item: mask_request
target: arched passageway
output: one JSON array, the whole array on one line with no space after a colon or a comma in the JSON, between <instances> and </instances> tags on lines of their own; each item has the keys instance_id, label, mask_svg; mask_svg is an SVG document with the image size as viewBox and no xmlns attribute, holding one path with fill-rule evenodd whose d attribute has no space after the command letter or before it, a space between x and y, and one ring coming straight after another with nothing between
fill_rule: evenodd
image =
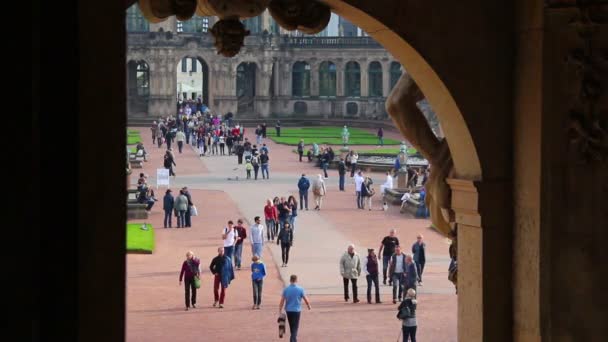
<instances>
[{"instance_id":1,"label":"arched passageway","mask_svg":"<svg viewBox=\"0 0 608 342\"><path fill-rule=\"evenodd\" d=\"M132 61L127 62L127 106L129 113L137 115L146 115L148 111L148 107L150 92L150 69L148 64L144 61Z\"/></svg>"},{"instance_id":2,"label":"arched passageway","mask_svg":"<svg viewBox=\"0 0 608 342\"><path fill-rule=\"evenodd\" d=\"M176 68L176 88L177 98L180 98L184 100L192 100L196 101L199 97L204 105L209 105L209 67L205 60L197 56L183 56L178 62Z\"/></svg>"}]
</instances>

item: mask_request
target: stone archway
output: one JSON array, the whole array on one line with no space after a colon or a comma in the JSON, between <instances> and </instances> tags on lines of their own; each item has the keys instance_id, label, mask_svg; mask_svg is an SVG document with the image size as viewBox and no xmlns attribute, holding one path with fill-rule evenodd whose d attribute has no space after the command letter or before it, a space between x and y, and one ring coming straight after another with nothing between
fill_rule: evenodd
<instances>
[{"instance_id":1,"label":"stone archway","mask_svg":"<svg viewBox=\"0 0 608 342\"><path fill-rule=\"evenodd\" d=\"M203 104L210 106L210 96L209 92L210 76L209 67L206 60L196 54L185 54L178 57L175 63L175 73L176 85L175 90L177 95L176 99L186 93L186 94L196 92L202 98ZM194 82L195 86L190 86L187 88L194 91L184 91L184 89L180 90L180 85L184 88L183 82L180 82L180 76L184 80ZM197 76L200 73L200 84ZM186 68L184 68L184 62L187 62ZM193 61L197 61L196 65L195 67Z\"/></svg>"}]
</instances>

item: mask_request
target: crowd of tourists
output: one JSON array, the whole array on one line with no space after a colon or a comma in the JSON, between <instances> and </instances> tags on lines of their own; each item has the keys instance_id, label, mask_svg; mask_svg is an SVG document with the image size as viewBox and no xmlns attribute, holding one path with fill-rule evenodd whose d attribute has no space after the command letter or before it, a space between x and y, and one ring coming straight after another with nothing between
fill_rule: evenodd
<instances>
[{"instance_id":1,"label":"crowd of tourists","mask_svg":"<svg viewBox=\"0 0 608 342\"><path fill-rule=\"evenodd\" d=\"M249 245L251 252L244 258L251 260L249 270L253 293L252 310L259 310L262 302L263 283L268 271L263 261L264 244L275 243L281 247L282 267L288 267L296 230L298 211L309 210L308 195L312 190L315 210L321 210L326 195L329 164L337 158L331 146L320 147L314 142L306 154L308 161L317 160L322 171L310 180L303 173L297 183L299 200L294 196L277 196L267 200L259 216L254 217L253 222L248 228L242 219L229 220L221 232L222 246L217 248L217 255L209 262L209 272L213 283L214 307L223 308L226 302L227 289L243 266L243 248ZM237 164L245 164L246 178L257 180L261 169L262 179L269 179L269 149L264 140L267 136L265 123L254 128L255 144L245 137L245 128L233 122L233 114L215 115L202 103L188 101L178 104L178 117L169 116L154 122L151 128L152 142L160 148L167 145L162 164L175 177L176 158L174 146L180 155L186 145L192 145L200 156L235 156ZM426 245L421 234L411 247L411 254L406 254L407 248L399 243L394 228L382 240L377 254L375 248L368 248L366 256L360 256L352 243L339 260L339 269L343 284L345 301L359 302L357 279L364 275L367 283L367 303L381 303L379 278L382 273L382 284L392 287L392 304L399 303L398 316L402 323L404 340L416 341L417 288L421 286L426 254ZM351 151L344 157L340 157L337 164L339 191L345 191L345 179L348 172L353 180L357 208L372 210L372 199L376 194L373 179L356 166L359 157L356 151ZM163 198L164 228L172 228L175 216L178 228L192 228L192 217L199 215L187 187L182 187L176 195L168 188ZM292 275L288 286L283 291L279 311L279 330L288 321L293 342L297 340L302 299L312 309L303 287L297 285L298 276ZM188 251L179 273L179 283L184 286L186 311L196 307L197 294L202 278L201 261L192 251ZM147 176L142 173L138 181L138 201L146 204L149 212L158 200L147 182ZM411 175L409 186L421 186L419 201L424 204L424 188L429 173L421 170ZM379 186L380 194L393 187L393 172L387 172L385 181ZM301 140L297 148L300 162L303 158L306 147ZM142 143L136 150L147 156ZM420 217L428 217L428 209L423 208ZM280 122L276 122L276 135L280 135ZM383 132L379 130L378 137L381 145Z\"/></svg>"}]
</instances>

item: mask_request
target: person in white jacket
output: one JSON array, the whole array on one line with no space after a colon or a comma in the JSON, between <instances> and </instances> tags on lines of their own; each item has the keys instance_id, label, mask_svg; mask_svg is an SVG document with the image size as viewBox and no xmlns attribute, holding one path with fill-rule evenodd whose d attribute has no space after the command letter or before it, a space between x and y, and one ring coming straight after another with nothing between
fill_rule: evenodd
<instances>
[{"instance_id":1,"label":"person in white jacket","mask_svg":"<svg viewBox=\"0 0 608 342\"><path fill-rule=\"evenodd\" d=\"M381 185L381 192L384 196L386 188L387 189L393 189L393 178L390 171L387 171L386 174L386 178L385 182Z\"/></svg>"}]
</instances>

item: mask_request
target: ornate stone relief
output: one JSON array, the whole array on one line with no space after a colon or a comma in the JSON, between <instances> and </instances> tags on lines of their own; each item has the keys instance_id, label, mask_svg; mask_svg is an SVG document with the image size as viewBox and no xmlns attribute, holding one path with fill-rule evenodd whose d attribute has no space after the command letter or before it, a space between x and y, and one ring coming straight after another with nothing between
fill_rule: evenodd
<instances>
[{"instance_id":1,"label":"ornate stone relief","mask_svg":"<svg viewBox=\"0 0 608 342\"><path fill-rule=\"evenodd\" d=\"M608 23L608 1L603 0L555 1L546 1L547 8L576 8L578 13L570 20L570 26L575 29L581 41L581 46L571 50L566 58L566 62L576 70L580 81L576 85L578 89L578 97L575 104L570 110L568 126L568 136L570 144L575 148L580 160L587 163L598 162L605 162L608 158L608 108L601 108L601 99L607 96L606 88L608 87L608 49L596 46L600 39L596 39L601 26Z\"/></svg>"},{"instance_id":2,"label":"ornate stone relief","mask_svg":"<svg viewBox=\"0 0 608 342\"><path fill-rule=\"evenodd\" d=\"M326 5L314 0L139 0L139 6L145 18L152 23L156 23L166 20L169 16L174 15L181 21L190 19L195 13L200 16L216 16L221 18L210 30L215 39L215 46L219 54L228 57L233 57L238 53L244 44L244 40L250 33L239 20L260 15L268 8L270 13L279 25L288 30L299 30L306 33L313 34L321 31L328 25L331 14L330 8Z\"/></svg>"}]
</instances>

